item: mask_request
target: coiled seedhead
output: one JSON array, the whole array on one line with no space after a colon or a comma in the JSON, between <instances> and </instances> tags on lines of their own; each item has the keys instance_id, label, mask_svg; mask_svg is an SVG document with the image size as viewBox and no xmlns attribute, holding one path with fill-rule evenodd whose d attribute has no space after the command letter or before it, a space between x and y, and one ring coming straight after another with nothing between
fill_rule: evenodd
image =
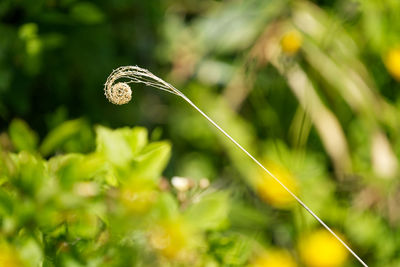
<instances>
[{"instance_id":1,"label":"coiled seedhead","mask_svg":"<svg viewBox=\"0 0 400 267\"><path fill-rule=\"evenodd\" d=\"M111 86L109 91L106 91L106 96L109 101L114 104L118 105L122 105L128 103L132 98L132 91L130 87L127 83L120 82L116 84Z\"/></svg>"},{"instance_id":2,"label":"coiled seedhead","mask_svg":"<svg viewBox=\"0 0 400 267\"><path fill-rule=\"evenodd\" d=\"M171 85L153 74L147 70L136 66L124 66L118 68L111 73L107 80L105 84L105 95L110 102L117 105L122 105L127 103L131 100L132 96L132 91L128 83L142 83L149 86L162 90L166 91L170 93L182 96L182 93ZM120 79L124 79L128 81L126 81L115 83Z\"/></svg>"}]
</instances>

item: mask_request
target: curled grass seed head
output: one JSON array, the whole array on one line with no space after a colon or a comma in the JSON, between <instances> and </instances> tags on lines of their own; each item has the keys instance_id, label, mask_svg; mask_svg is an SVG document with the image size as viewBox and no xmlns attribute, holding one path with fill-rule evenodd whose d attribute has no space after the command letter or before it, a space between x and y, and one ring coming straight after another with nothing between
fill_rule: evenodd
<instances>
[{"instance_id":1,"label":"curled grass seed head","mask_svg":"<svg viewBox=\"0 0 400 267\"><path fill-rule=\"evenodd\" d=\"M132 95L132 91L128 83L141 83L151 87L166 91L170 93L182 96L183 94L178 90L168 83L164 81L147 70L136 66L124 66L116 69L111 73L107 80L105 84L105 95L110 102L114 104L121 105L128 103L131 99ZM124 82L120 82L116 83L120 79L125 79L129 81Z\"/></svg>"},{"instance_id":2,"label":"curled grass seed head","mask_svg":"<svg viewBox=\"0 0 400 267\"><path fill-rule=\"evenodd\" d=\"M112 85L110 91L106 95L110 102L117 105L122 105L127 103L131 101L132 95L132 91L130 87L127 83L119 82L118 84Z\"/></svg>"}]
</instances>

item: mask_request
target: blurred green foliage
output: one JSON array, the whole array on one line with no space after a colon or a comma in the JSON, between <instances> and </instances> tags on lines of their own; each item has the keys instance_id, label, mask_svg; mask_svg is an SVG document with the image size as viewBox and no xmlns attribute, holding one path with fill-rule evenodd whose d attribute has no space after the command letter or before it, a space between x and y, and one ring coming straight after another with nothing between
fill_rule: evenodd
<instances>
[{"instance_id":1,"label":"blurred green foliage","mask_svg":"<svg viewBox=\"0 0 400 267\"><path fill-rule=\"evenodd\" d=\"M216 232L227 227L229 207L229 192L195 189L202 192L196 194L196 199L178 200L175 193L167 188L160 189L162 182L169 183L160 176L170 156L170 144L166 142L148 142L145 128L123 128L113 131L100 125L96 130L96 150L88 154L74 153L56 155L46 160L36 151L29 152L23 147L15 153L1 151L0 179L1 183L0 192L0 242L6 249L0 251L0 266L152 266L166 258L172 261L214 261L211 253L207 257L206 233ZM35 134L21 120L14 120L10 127L10 136L12 144L19 148L23 138L35 139ZM48 135L43 145L57 132L66 137L70 132L68 127L77 121L70 121L63 124ZM80 136L70 134L70 141L80 144ZM57 146L44 152L54 154L61 149ZM27 136L20 136L24 130Z\"/></svg>"},{"instance_id":2,"label":"blurred green foliage","mask_svg":"<svg viewBox=\"0 0 400 267\"><path fill-rule=\"evenodd\" d=\"M339 246L319 231L317 223L301 209L224 138L212 130L204 119L177 98L139 86L133 88L133 104L113 107L103 96L103 85L109 73L120 65L137 65L146 68L176 86L291 187L321 218L343 235L353 249L371 266L399 266L400 187L399 180L400 132L400 2L396 0L308 1L292 0L201 0L104 0L92 1L70 0L1 0L0 6L0 258L10 266L291 266L359 266Z\"/></svg>"}]
</instances>

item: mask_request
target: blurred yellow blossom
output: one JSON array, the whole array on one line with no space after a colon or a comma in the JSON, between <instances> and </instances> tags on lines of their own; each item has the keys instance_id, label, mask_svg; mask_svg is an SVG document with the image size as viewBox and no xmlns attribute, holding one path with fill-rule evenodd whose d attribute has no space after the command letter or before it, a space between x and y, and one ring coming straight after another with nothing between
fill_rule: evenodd
<instances>
[{"instance_id":1,"label":"blurred yellow blossom","mask_svg":"<svg viewBox=\"0 0 400 267\"><path fill-rule=\"evenodd\" d=\"M307 266L314 267L335 267L342 266L345 262L347 258L348 253L344 246L334 237L328 232L324 229L319 229L304 237L300 240L299 245L299 249L300 255L303 261Z\"/></svg>"},{"instance_id":2,"label":"blurred yellow blossom","mask_svg":"<svg viewBox=\"0 0 400 267\"><path fill-rule=\"evenodd\" d=\"M130 211L136 213L142 213L148 211L155 201L157 197L157 193L155 189L153 184L147 181L143 181L139 179L129 184L124 186L121 190L120 198L123 205Z\"/></svg>"},{"instance_id":3,"label":"blurred yellow blossom","mask_svg":"<svg viewBox=\"0 0 400 267\"><path fill-rule=\"evenodd\" d=\"M384 61L385 64L387 69L392 76L396 79L400 81L400 45L399 47L390 49L386 55Z\"/></svg>"},{"instance_id":4,"label":"blurred yellow blossom","mask_svg":"<svg viewBox=\"0 0 400 267\"><path fill-rule=\"evenodd\" d=\"M189 229L187 224L183 220L179 218L165 220L157 224L150 232L149 241L152 247L160 253L164 257L170 260L186 260L190 256L190 252L192 233Z\"/></svg>"},{"instance_id":5,"label":"blurred yellow blossom","mask_svg":"<svg viewBox=\"0 0 400 267\"><path fill-rule=\"evenodd\" d=\"M301 34L297 31L295 30L291 30L284 34L281 40L281 45L282 51L286 53L291 55L297 53L300 48L302 44L302 38Z\"/></svg>"},{"instance_id":6,"label":"blurred yellow blossom","mask_svg":"<svg viewBox=\"0 0 400 267\"><path fill-rule=\"evenodd\" d=\"M265 201L275 207L282 208L286 208L296 201L273 177L266 172L262 171L260 175L256 181L256 190L259 196ZM278 164L271 161L267 161L264 166L277 178L290 190L295 194L299 193L298 192L298 188L296 180L294 176L284 167Z\"/></svg>"},{"instance_id":7,"label":"blurred yellow blossom","mask_svg":"<svg viewBox=\"0 0 400 267\"><path fill-rule=\"evenodd\" d=\"M5 243L0 243L0 266L15 267L22 267L24 266L19 258L19 257L15 249L9 245Z\"/></svg>"},{"instance_id":8,"label":"blurred yellow blossom","mask_svg":"<svg viewBox=\"0 0 400 267\"><path fill-rule=\"evenodd\" d=\"M274 249L276 250L271 250L267 252L265 252L256 258L249 266L250 267L296 267L297 265L295 261L288 251L284 251L286 250Z\"/></svg>"}]
</instances>

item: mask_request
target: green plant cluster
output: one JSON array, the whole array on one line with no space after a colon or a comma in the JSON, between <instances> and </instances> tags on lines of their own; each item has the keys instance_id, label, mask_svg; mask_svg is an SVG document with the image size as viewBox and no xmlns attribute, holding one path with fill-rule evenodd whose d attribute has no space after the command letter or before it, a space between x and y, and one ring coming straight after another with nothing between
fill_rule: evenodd
<instances>
[{"instance_id":1,"label":"green plant cluster","mask_svg":"<svg viewBox=\"0 0 400 267\"><path fill-rule=\"evenodd\" d=\"M3 148L1 152L0 179L0 265L8 267L27 266L169 266L168 263L191 263L195 266L214 266L219 261L224 262L225 253L232 253L233 259L244 263L246 255L235 251L231 246L237 246L229 236L224 236L217 231L228 226L229 192L210 188L201 188L197 185L193 185L191 198L180 198L161 174L170 156L171 145L166 141L149 142L146 129L139 127L113 130L100 126L95 129L95 150L88 153L59 153L68 143L81 141L79 136L72 134L74 121L65 123L45 138L38 148L37 136L22 120L14 120L9 129L9 141L16 152L10 152ZM53 136L61 131L65 134L62 142L56 143ZM52 154L50 158L43 158L43 154Z\"/></svg>"}]
</instances>

